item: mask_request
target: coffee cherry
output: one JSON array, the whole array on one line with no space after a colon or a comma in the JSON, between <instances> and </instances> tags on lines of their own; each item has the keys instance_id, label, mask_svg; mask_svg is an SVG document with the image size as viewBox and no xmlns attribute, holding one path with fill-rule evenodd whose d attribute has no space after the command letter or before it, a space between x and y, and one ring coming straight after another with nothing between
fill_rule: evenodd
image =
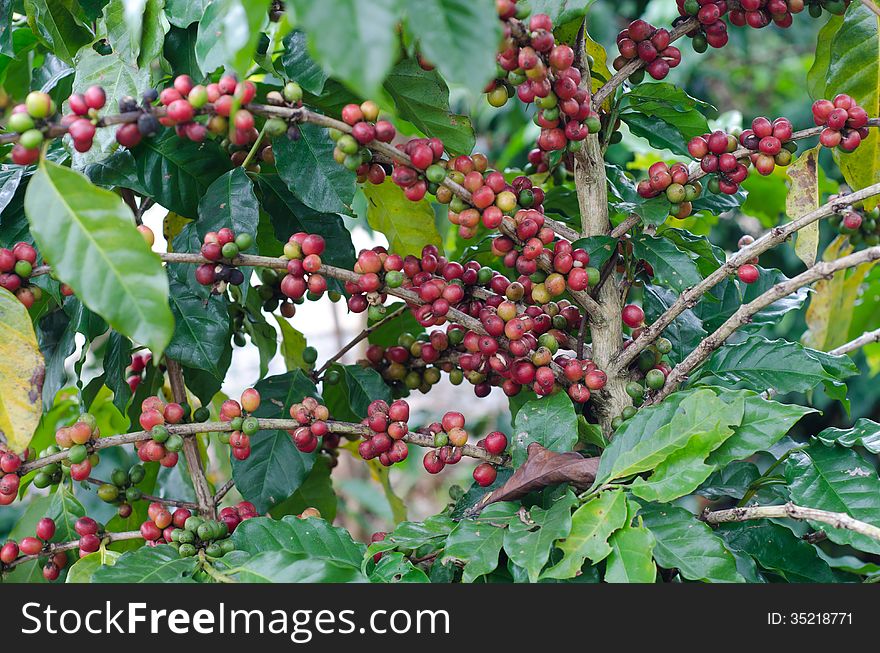
<instances>
[{"instance_id":1,"label":"coffee cherry","mask_svg":"<svg viewBox=\"0 0 880 653\"><path fill-rule=\"evenodd\" d=\"M641 325L644 321L644 313L640 306L631 304L624 307L622 311L622 318L625 324L631 328L635 328Z\"/></svg>"},{"instance_id":2,"label":"coffee cherry","mask_svg":"<svg viewBox=\"0 0 880 653\"><path fill-rule=\"evenodd\" d=\"M498 455L503 453L506 450L508 442L506 435L498 431L494 431L487 435L484 440L484 446L487 452L494 455Z\"/></svg>"},{"instance_id":3,"label":"coffee cherry","mask_svg":"<svg viewBox=\"0 0 880 653\"><path fill-rule=\"evenodd\" d=\"M51 518L45 517L38 522L36 529L36 536L45 542L50 541L55 534L56 530L56 524Z\"/></svg>"},{"instance_id":4,"label":"coffee cherry","mask_svg":"<svg viewBox=\"0 0 880 653\"><path fill-rule=\"evenodd\" d=\"M758 279L760 274L758 268L754 265L750 264L746 264L739 267L737 271L737 276L743 283L750 284L755 283Z\"/></svg>"},{"instance_id":5,"label":"coffee cherry","mask_svg":"<svg viewBox=\"0 0 880 653\"><path fill-rule=\"evenodd\" d=\"M9 564L17 558L19 554L19 548L16 542L9 540L0 549L0 561L4 564Z\"/></svg>"},{"instance_id":6,"label":"coffee cherry","mask_svg":"<svg viewBox=\"0 0 880 653\"><path fill-rule=\"evenodd\" d=\"M474 469L473 476L476 483L482 487L486 487L494 483L497 477L497 471L495 467L488 463L482 463Z\"/></svg>"},{"instance_id":7,"label":"coffee cherry","mask_svg":"<svg viewBox=\"0 0 880 653\"><path fill-rule=\"evenodd\" d=\"M24 537L19 544L19 548L22 555L35 555L40 553L43 548L43 542L35 537Z\"/></svg>"}]
</instances>

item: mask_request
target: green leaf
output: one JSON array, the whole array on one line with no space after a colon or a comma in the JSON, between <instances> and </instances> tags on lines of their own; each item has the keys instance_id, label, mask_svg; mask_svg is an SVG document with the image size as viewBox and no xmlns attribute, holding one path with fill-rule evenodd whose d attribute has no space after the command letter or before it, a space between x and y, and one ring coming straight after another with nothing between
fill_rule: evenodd
<instances>
[{"instance_id":1,"label":"green leaf","mask_svg":"<svg viewBox=\"0 0 880 653\"><path fill-rule=\"evenodd\" d=\"M719 379L733 383L745 383L753 390L762 391L772 387L780 393L795 392L806 392L821 382L836 384L842 379L857 373L857 369L846 356L832 357L840 360L841 369L830 371L815 351L782 339L771 341L761 336L754 335L739 343L724 345L715 352L701 370L703 374L708 373Z\"/></svg>"},{"instance_id":2,"label":"green leaf","mask_svg":"<svg viewBox=\"0 0 880 653\"><path fill-rule=\"evenodd\" d=\"M232 536L236 549L253 554L282 550L296 554L330 561L359 568L365 553L364 545L353 540L346 529L333 526L323 519L313 517L304 519L290 515L278 520L263 517L246 520L238 526Z\"/></svg>"},{"instance_id":3,"label":"green leaf","mask_svg":"<svg viewBox=\"0 0 880 653\"><path fill-rule=\"evenodd\" d=\"M372 401L380 399L391 402L392 398L390 389L377 371L371 368L365 368L355 364L344 366L336 364L331 368L340 372L342 378L337 385L324 385L324 398L328 408L335 419L346 421L358 422L366 416L367 408Z\"/></svg>"},{"instance_id":4,"label":"green leaf","mask_svg":"<svg viewBox=\"0 0 880 653\"><path fill-rule=\"evenodd\" d=\"M381 84L397 57L399 42L396 26L399 20L397 12L397 0L376 0L366 3L355 0L326 0L318 3L307 0L295 0L291 3L295 9L297 20L309 36L309 48L315 59L333 76L344 82L363 97L378 97Z\"/></svg>"},{"instance_id":5,"label":"green leaf","mask_svg":"<svg viewBox=\"0 0 880 653\"><path fill-rule=\"evenodd\" d=\"M136 64L117 53L101 55L91 48L84 48L75 56L75 73L72 91L80 94L93 85L99 85L104 88L106 96L106 107L111 111L117 111L119 99L125 96L139 97L141 92L147 89L150 83L149 68L139 69ZM115 128L97 129L92 148L85 154L76 153L74 159L79 168L104 159L119 147L115 137Z\"/></svg>"},{"instance_id":6,"label":"green leaf","mask_svg":"<svg viewBox=\"0 0 880 653\"><path fill-rule=\"evenodd\" d=\"M0 384L4 389L0 399L0 440L14 451L20 453L27 447L42 415L42 389L45 372L45 365L28 311L14 295L5 289L0 289L0 330L3 334L3 339L0 343Z\"/></svg>"},{"instance_id":7,"label":"green leaf","mask_svg":"<svg viewBox=\"0 0 880 653\"><path fill-rule=\"evenodd\" d=\"M723 497L731 497L737 499L742 499L751 486L761 475L756 465L750 462L734 461L715 472L703 483L696 493L713 501Z\"/></svg>"},{"instance_id":8,"label":"green leaf","mask_svg":"<svg viewBox=\"0 0 880 653\"><path fill-rule=\"evenodd\" d=\"M289 321L280 316L276 315L275 317L280 329L282 338L281 351L288 372L299 369L307 372L312 366L304 361L302 357L302 353L307 345L306 337L299 331L290 325Z\"/></svg>"},{"instance_id":9,"label":"green leaf","mask_svg":"<svg viewBox=\"0 0 880 653\"><path fill-rule=\"evenodd\" d=\"M305 454L296 449L287 431L271 431L261 431L251 437L251 456L244 461L232 460L233 476L236 487L245 499L254 503L260 512L264 512L288 498L300 487L309 475L315 460L315 453ZM314 383L299 370L281 375L269 377L258 382L255 387L260 392L262 400L260 408L253 414L259 417L288 417L289 407L307 396L317 397Z\"/></svg>"},{"instance_id":10,"label":"green leaf","mask_svg":"<svg viewBox=\"0 0 880 653\"><path fill-rule=\"evenodd\" d=\"M65 582L72 584L93 582L93 577L96 571L106 566L113 566L117 560L122 554L118 552L109 550L103 548L98 551L87 555L78 559L68 570Z\"/></svg>"},{"instance_id":11,"label":"green leaf","mask_svg":"<svg viewBox=\"0 0 880 653\"><path fill-rule=\"evenodd\" d=\"M680 292L699 283L702 279L696 264L689 254L681 250L672 242L666 238L650 236L646 234L640 234L632 239L634 257L646 260L653 268L655 282Z\"/></svg>"},{"instance_id":12,"label":"green leaf","mask_svg":"<svg viewBox=\"0 0 880 653\"><path fill-rule=\"evenodd\" d=\"M875 454L880 453L880 424L866 418L860 418L851 429L840 429L832 427L826 428L816 436L820 441L827 445L838 445L846 447L863 447L869 452Z\"/></svg>"},{"instance_id":13,"label":"green leaf","mask_svg":"<svg viewBox=\"0 0 880 653\"><path fill-rule=\"evenodd\" d=\"M576 19L586 14L587 10L596 0L530 0L531 13L534 14L542 13L548 15L556 26Z\"/></svg>"},{"instance_id":14,"label":"green leaf","mask_svg":"<svg viewBox=\"0 0 880 653\"><path fill-rule=\"evenodd\" d=\"M697 395L692 400L684 400L670 427L679 429L679 435L686 434L691 437L684 446L672 452L660 463L654 467L654 472L647 481L640 477L635 479L631 485L631 490L636 496L651 501L668 502L692 492L713 472L716 466L705 462L708 456L733 434L734 430L742 421L744 409L744 397L731 398L728 404L711 394L700 398L701 403L696 403Z\"/></svg>"},{"instance_id":15,"label":"green leaf","mask_svg":"<svg viewBox=\"0 0 880 653\"><path fill-rule=\"evenodd\" d=\"M299 83L304 90L315 95L321 94L328 76L318 64L312 59L307 50L306 36L303 32L296 30L285 36L282 42L284 49L280 59L284 72L288 78Z\"/></svg>"},{"instance_id":16,"label":"green leaf","mask_svg":"<svg viewBox=\"0 0 880 653\"><path fill-rule=\"evenodd\" d=\"M40 40L57 56L68 63L73 63L74 55L84 46L92 42L94 36L84 25L80 23L72 12L71 3L65 0L25 0L24 7L28 18L28 22Z\"/></svg>"},{"instance_id":17,"label":"green leaf","mask_svg":"<svg viewBox=\"0 0 880 653\"><path fill-rule=\"evenodd\" d=\"M547 510L540 507L534 507L529 510L528 524L521 520L513 521L505 534L503 547L511 561L526 570L530 582L537 582L542 570L548 559L553 548L554 541L568 534L572 528L571 508L577 501L575 494L569 490Z\"/></svg>"},{"instance_id":18,"label":"green leaf","mask_svg":"<svg viewBox=\"0 0 880 653\"><path fill-rule=\"evenodd\" d=\"M259 206L252 183L242 167L236 167L215 180L208 188L199 202L199 218L196 224L198 234L202 239L209 232L225 227L231 228L236 235L245 233L255 237L259 221ZM244 252L252 253L256 252L253 245Z\"/></svg>"},{"instance_id":19,"label":"green leaf","mask_svg":"<svg viewBox=\"0 0 880 653\"><path fill-rule=\"evenodd\" d=\"M416 567L402 553L392 552L382 556L375 566L369 576L370 582L377 583L427 583L431 581L424 571Z\"/></svg>"},{"instance_id":20,"label":"green leaf","mask_svg":"<svg viewBox=\"0 0 880 653\"><path fill-rule=\"evenodd\" d=\"M184 366L205 371L221 382L225 377L228 366L223 366L224 351L229 346L230 332L230 321L225 299L215 295L205 297L195 292L188 284L184 284L172 279L170 286L170 295L171 309L175 322L174 333L167 349L168 356L178 361Z\"/></svg>"},{"instance_id":21,"label":"green leaf","mask_svg":"<svg viewBox=\"0 0 880 653\"><path fill-rule=\"evenodd\" d=\"M310 124L302 124L300 138L294 141L284 136L274 138L272 142L278 172L290 190L302 203L316 211L326 213L349 212L355 189L355 177L353 173L334 161L332 154L334 145L324 128Z\"/></svg>"},{"instance_id":22,"label":"green leaf","mask_svg":"<svg viewBox=\"0 0 880 653\"><path fill-rule=\"evenodd\" d=\"M617 431L610 445L603 453L594 488L610 480L631 476L638 473L655 469L664 470L657 480L675 480L663 478L663 474L674 471L682 459L688 457L690 441L696 437L693 447L700 443L700 451L704 450L704 438L716 443L715 447L733 432L728 426L738 424L742 416L742 403L739 404L739 413L719 399L710 389L674 393L661 403L643 408ZM702 482L713 469L700 465L695 465L702 477L697 483ZM661 467L668 459L670 463Z\"/></svg>"},{"instance_id":23,"label":"green leaf","mask_svg":"<svg viewBox=\"0 0 880 653\"><path fill-rule=\"evenodd\" d=\"M672 349L668 356L673 363L677 363L684 359L708 334L704 328L701 321L692 310L686 309L663 331L663 335L672 343ZM674 303L678 296L672 290L645 283L642 305L644 309L647 323L652 323Z\"/></svg>"},{"instance_id":24,"label":"green leaf","mask_svg":"<svg viewBox=\"0 0 880 653\"><path fill-rule=\"evenodd\" d=\"M260 553L252 557L236 568L238 572L237 575L241 582L252 583L344 583L367 582L358 568L347 565L341 565L325 559L314 559L289 551L277 550Z\"/></svg>"},{"instance_id":25,"label":"green leaf","mask_svg":"<svg viewBox=\"0 0 880 653\"><path fill-rule=\"evenodd\" d=\"M445 78L452 82L465 86L475 93L481 93L486 84L496 75L495 57L501 34L501 25L497 13L491 3L465 0L406 0L407 26L419 43L420 52L436 65Z\"/></svg>"},{"instance_id":26,"label":"green leaf","mask_svg":"<svg viewBox=\"0 0 880 653\"><path fill-rule=\"evenodd\" d=\"M206 7L213 2L211 0L165 0L165 11L170 22L174 25L178 27L184 28L197 21L201 18Z\"/></svg>"},{"instance_id":27,"label":"green leaf","mask_svg":"<svg viewBox=\"0 0 880 653\"><path fill-rule=\"evenodd\" d=\"M607 558L604 580L609 583L654 583L656 576L656 569L652 557L655 541L653 534L647 528L628 526L614 532L609 539L611 551Z\"/></svg>"},{"instance_id":28,"label":"green leaf","mask_svg":"<svg viewBox=\"0 0 880 653\"><path fill-rule=\"evenodd\" d=\"M708 458L708 462L720 468L736 460L746 459L759 451L767 451L786 434L804 415L817 411L803 406L784 404L766 399L754 392L746 390L719 390L721 400L730 401L740 394L744 399L744 411L741 424L735 428L734 434L722 443Z\"/></svg>"},{"instance_id":29,"label":"green leaf","mask_svg":"<svg viewBox=\"0 0 880 653\"><path fill-rule=\"evenodd\" d=\"M260 31L268 19L268 10L271 0L215 0L206 7L199 23L195 52L199 67L206 72L211 72L222 66L228 66L243 76L247 73L260 37Z\"/></svg>"},{"instance_id":30,"label":"green leaf","mask_svg":"<svg viewBox=\"0 0 880 653\"><path fill-rule=\"evenodd\" d=\"M834 35L831 44L829 62L827 69L825 91L826 97L832 97L840 93L850 94L872 117L880 112L880 91L876 82L880 74L880 33L877 16L866 6L859 3L847 11L840 27ZM856 190L880 181L880 138L874 129L854 152L848 154L835 150L834 157L849 186ZM864 203L869 210L876 205L876 199L870 199ZM858 70L861 74L853 75L852 70Z\"/></svg>"},{"instance_id":31,"label":"green leaf","mask_svg":"<svg viewBox=\"0 0 880 653\"><path fill-rule=\"evenodd\" d=\"M111 330L108 336L106 349L104 354L103 365L105 376L104 384L113 392L113 403L124 415L132 395L131 389L127 381L125 371L131 363L131 344L130 340L118 332Z\"/></svg>"},{"instance_id":32,"label":"green leaf","mask_svg":"<svg viewBox=\"0 0 880 653\"><path fill-rule=\"evenodd\" d=\"M188 28L171 27L165 38L163 48L163 55L168 62L170 68L179 74L188 74L195 80L204 79L204 74L199 66L195 53L195 46L197 39L197 25L193 25Z\"/></svg>"},{"instance_id":33,"label":"green leaf","mask_svg":"<svg viewBox=\"0 0 880 653\"><path fill-rule=\"evenodd\" d=\"M618 240L605 235L594 236L580 239L572 243L572 247L583 249L589 254L590 260L590 266L601 269L611 256L611 255L616 252Z\"/></svg>"},{"instance_id":34,"label":"green leaf","mask_svg":"<svg viewBox=\"0 0 880 653\"><path fill-rule=\"evenodd\" d=\"M727 550L723 543L712 531L710 527L685 509L669 505L650 504L642 508L639 514L655 539L653 555L658 565L667 569L678 569L680 574L689 580L708 582L746 582L737 570L734 556Z\"/></svg>"},{"instance_id":35,"label":"green leaf","mask_svg":"<svg viewBox=\"0 0 880 653\"><path fill-rule=\"evenodd\" d=\"M163 12L164 0L111 0L103 9L104 22L107 29L107 38L114 52L122 59L141 68L149 69L150 64L162 53L165 34L170 27L168 21Z\"/></svg>"},{"instance_id":36,"label":"green leaf","mask_svg":"<svg viewBox=\"0 0 880 653\"><path fill-rule=\"evenodd\" d=\"M422 522L402 522L381 541L371 543L367 551L367 557L377 553L396 549L409 550L415 550L428 545L435 549L440 547L453 529L457 527L457 523L442 513L427 518Z\"/></svg>"},{"instance_id":37,"label":"green leaf","mask_svg":"<svg viewBox=\"0 0 880 653\"><path fill-rule=\"evenodd\" d=\"M505 529L491 524L484 520L474 521L463 519L448 537L443 555L443 560L458 560L464 563L462 582L469 583L495 570L499 562L499 555L504 541Z\"/></svg>"},{"instance_id":38,"label":"green leaf","mask_svg":"<svg viewBox=\"0 0 880 653\"><path fill-rule=\"evenodd\" d=\"M527 451L529 443L536 442L548 449L559 452L571 451L577 441L578 435L577 418L572 401L565 393L560 392L528 402L517 412L514 423L514 432L511 449L513 466L518 467L527 459Z\"/></svg>"},{"instance_id":39,"label":"green leaf","mask_svg":"<svg viewBox=\"0 0 880 653\"><path fill-rule=\"evenodd\" d=\"M425 199L418 202L411 202L406 199L402 189L393 183L390 179L386 179L381 185L367 184L363 190L367 203L367 219L370 226L387 237L391 251L404 257L408 255L420 256L425 243L435 243L440 246L442 241L436 226L433 210L430 203Z\"/></svg>"},{"instance_id":40,"label":"green leaf","mask_svg":"<svg viewBox=\"0 0 880 653\"><path fill-rule=\"evenodd\" d=\"M123 554L118 558L113 566L104 566L94 572L91 582L100 583L194 583L193 577L200 560L196 557L181 558L173 548L165 544L154 547L143 547Z\"/></svg>"},{"instance_id":41,"label":"green leaf","mask_svg":"<svg viewBox=\"0 0 880 653\"><path fill-rule=\"evenodd\" d=\"M25 205L33 234L43 254L53 262L53 270L59 279L71 286L86 306L106 319L116 330L149 347L158 359L172 336L174 324L168 305L168 280L157 255L151 251L135 228L129 210L119 196L94 186L81 174L45 160L28 187Z\"/></svg>"},{"instance_id":42,"label":"green leaf","mask_svg":"<svg viewBox=\"0 0 880 653\"><path fill-rule=\"evenodd\" d=\"M781 576L789 583L830 583L838 580L826 562L819 557L814 546L800 539L789 529L767 520L721 525L716 532L726 543L733 553L743 552L754 558L761 567Z\"/></svg>"},{"instance_id":43,"label":"green leaf","mask_svg":"<svg viewBox=\"0 0 880 653\"><path fill-rule=\"evenodd\" d=\"M337 513L337 497L334 491L327 457L320 456L315 458L315 463L306 479L293 495L273 508L270 514L277 518L287 515L295 515L300 514L307 508L312 507L318 509L323 519L331 524Z\"/></svg>"},{"instance_id":44,"label":"green leaf","mask_svg":"<svg viewBox=\"0 0 880 653\"><path fill-rule=\"evenodd\" d=\"M160 205L185 217L193 219L197 218L199 201L213 182L232 167L228 155L223 152L215 141L210 139L200 143L178 138L172 130L167 130L156 138L145 139L133 150L121 151L98 163L87 166L85 172L94 183L105 186L118 186L125 187L152 198Z\"/></svg>"},{"instance_id":45,"label":"green leaf","mask_svg":"<svg viewBox=\"0 0 880 653\"><path fill-rule=\"evenodd\" d=\"M560 579L571 578L579 574L586 558L596 564L606 558L612 551L607 539L616 531L626 524L628 511L625 495L621 490L604 492L580 506L572 515L570 533L556 545L563 553L562 559L543 574L541 578L553 578Z\"/></svg>"},{"instance_id":46,"label":"green leaf","mask_svg":"<svg viewBox=\"0 0 880 653\"><path fill-rule=\"evenodd\" d=\"M13 0L0 0L0 55L5 55L14 58L15 54L12 37L12 27L13 23L12 18L14 5Z\"/></svg>"},{"instance_id":47,"label":"green leaf","mask_svg":"<svg viewBox=\"0 0 880 653\"><path fill-rule=\"evenodd\" d=\"M384 88L394 101L399 116L413 124L427 136L441 138L447 151L457 154L470 154L475 144L474 130L469 117L450 112L448 87L436 71L425 71L414 59L407 59L400 62L390 73L385 83ZM430 0L435 3L449 0Z\"/></svg>"},{"instance_id":48,"label":"green leaf","mask_svg":"<svg viewBox=\"0 0 880 653\"><path fill-rule=\"evenodd\" d=\"M844 16L831 15L826 23L819 31L814 62L807 75L807 87L810 95L813 100L821 99L826 97L826 79L831 56L831 49L835 34L840 28L844 20Z\"/></svg>"},{"instance_id":49,"label":"green leaf","mask_svg":"<svg viewBox=\"0 0 880 653\"><path fill-rule=\"evenodd\" d=\"M785 474L791 494L792 501L800 505L832 512L845 513L856 519L880 527L880 482L874 464L867 461L854 450L815 443L804 450L795 452L786 460ZM823 530L833 542L849 545L866 552L880 553L880 541L850 530L834 528L825 524L813 523L814 528Z\"/></svg>"},{"instance_id":50,"label":"green leaf","mask_svg":"<svg viewBox=\"0 0 880 653\"><path fill-rule=\"evenodd\" d=\"M667 83L646 83L636 86L624 96L627 107L620 115L621 120L626 123L634 134L645 138L656 148L669 150L677 154L688 156L687 143L691 138L710 132L705 118L696 108L709 106L692 98L679 88Z\"/></svg>"}]
</instances>

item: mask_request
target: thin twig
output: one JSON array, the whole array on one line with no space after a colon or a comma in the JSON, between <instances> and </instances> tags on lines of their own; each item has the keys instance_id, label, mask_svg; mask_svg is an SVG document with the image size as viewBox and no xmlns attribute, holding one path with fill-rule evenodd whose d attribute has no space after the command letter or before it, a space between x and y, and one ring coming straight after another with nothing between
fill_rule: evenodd
<instances>
[{"instance_id":1,"label":"thin twig","mask_svg":"<svg viewBox=\"0 0 880 653\"><path fill-rule=\"evenodd\" d=\"M880 541L880 528L871 524L855 519L847 514L800 506L790 502L783 505L771 506L753 506L714 511L706 511L701 515L701 519L710 524L741 522L750 520L776 518L789 518L797 520L821 522L836 528L849 530Z\"/></svg>"},{"instance_id":2,"label":"thin twig","mask_svg":"<svg viewBox=\"0 0 880 653\"><path fill-rule=\"evenodd\" d=\"M825 261L818 263L804 272L784 282L777 284L751 302L742 305L714 332L708 336L670 372L663 387L647 401L645 405L656 404L674 391L682 381L686 379L690 372L703 362L737 330L750 321L752 316L765 307L820 279L829 277L838 271L880 259L880 246L875 246L832 261Z\"/></svg>"},{"instance_id":3,"label":"thin twig","mask_svg":"<svg viewBox=\"0 0 880 653\"><path fill-rule=\"evenodd\" d=\"M844 207L853 204L880 193L880 182L846 195L838 197L813 211L785 224L773 228L763 236L730 256L725 263L693 287L687 289L649 326L644 329L641 335L628 346L617 354L606 371L609 375L617 373L634 361L639 354L647 347L684 311L695 306L702 296L723 280L734 273L742 265L784 241L797 231L835 213Z\"/></svg>"},{"instance_id":4,"label":"thin twig","mask_svg":"<svg viewBox=\"0 0 880 653\"><path fill-rule=\"evenodd\" d=\"M7 564L0 563L0 570L7 571L21 564L42 558L50 556L56 553L79 548L79 540L66 541L68 542L53 543L46 545L43 551L37 554L21 556ZM137 539L143 539L143 535L138 531L127 531L125 532L108 532L103 534L102 539L104 543L111 543L119 541Z\"/></svg>"},{"instance_id":5,"label":"thin twig","mask_svg":"<svg viewBox=\"0 0 880 653\"><path fill-rule=\"evenodd\" d=\"M828 352L833 355L840 355L847 354L869 344L880 342L880 327L878 329L864 333L860 336Z\"/></svg>"},{"instance_id":6,"label":"thin twig","mask_svg":"<svg viewBox=\"0 0 880 653\"><path fill-rule=\"evenodd\" d=\"M215 494L213 498L214 504L218 506L220 502L228 493L234 486L234 479L229 479Z\"/></svg>"},{"instance_id":7,"label":"thin twig","mask_svg":"<svg viewBox=\"0 0 880 653\"><path fill-rule=\"evenodd\" d=\"M147 494L142 494L140 498L149 502L185 508L192 510L198 510L199 506L195 503L189 501L159 497ZM91 477L90 477L85 480L94 485L111 485L106 481Z\"/></svg>"},{"instance_id":8,"label":"thin twig","mask_svg":"<svg viewBox=\"0 0 880 653\"><path fill-rule=\"evenodd\" d=\"M407 310L407 306L403 305L388 314L382 319L362 330L359 334L343 347L333 356L324 363L320 369L316 371L313 375L315 379L320 379L325 371L359 343L380 327L397 317Z\"/></svg>"}]
</instances>

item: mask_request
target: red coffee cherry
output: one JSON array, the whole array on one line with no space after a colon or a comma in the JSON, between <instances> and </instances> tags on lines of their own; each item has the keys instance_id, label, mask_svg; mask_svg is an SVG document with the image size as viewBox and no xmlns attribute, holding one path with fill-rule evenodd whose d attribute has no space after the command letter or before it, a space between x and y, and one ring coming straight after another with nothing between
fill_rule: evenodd
<instances>
[{"instance_id":1,"label":"red coffee cherry","mask_svg":"<svg viewBox=\"0 0 880 653\"><path fill-rule=\"evenodd\" d=\"M622 318L625 324L631 328L635 328L641 325L644 321L645 316L642 308L633 304L631 304L624 307L622 311Z\"/></svg>"},{"instance_id":2,"label":"red coffee cherry","mask_svg":"<svg viewBox=\"0 0 880 653\"><path fill-rule=\"evenodd\" d=\"M56 524L51 518L45 517L38 522L36 529L36 536L45 542L50 541L55 534L56 530Z\"/></svg>"},{"instance_id":3,"label":"red coffee cherry","mask_svg":"<svg viewBox=\"0 0 880 653\"><path fill-rule=\"evenodd\" d=\"M482 487L490 486L497 478L497 471L494 466L488 463L482 463L474 469L473 476L476 483Z\"/></svg>"},{"instance_id":4,"label":"red coffee cherry","mask_svg":"<svg viewBox=\"0 0 880 653\"><path fill-rule=\"evenodd\" d=\"M759 270L755 265L749 264L744 264L738 268L737 273L738 278L744 283L749 284L755 283L758 279L760 274Z\"/></svg>"}]
</instances>

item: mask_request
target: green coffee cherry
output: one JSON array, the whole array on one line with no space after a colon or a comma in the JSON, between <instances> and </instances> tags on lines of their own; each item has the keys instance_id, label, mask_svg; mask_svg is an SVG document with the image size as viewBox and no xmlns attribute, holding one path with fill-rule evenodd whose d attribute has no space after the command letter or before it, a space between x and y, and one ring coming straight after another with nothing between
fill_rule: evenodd
<instances>
[{"instance_id":1,"label":"green coffee cherry","mask_svg":"<svg viewBox=\"0 0 880 653\"><path fill-rule=\"evenodd\" d=\"M286 101L290 103L297 103L301 101L303 96L303 91L299 84L295 82L288 82L283 89L283 95Z\"/></svg>"},{"instance_id":2,"label":"green coffee cherry","mask_svg":"<svg viewBox=\"0 0 880 653\"><path fill-rule=\"evenodd\" d=\"M257 418L251 416L244 419L242 425L242 430L245 434L249 435L253 435L259 431L259 423Z\"/></svg>"},{"instance_id":3,"label":"green coffee cherry","mask_svg":"<svg viewBox=\"0 0 880 653\"><path fill-rule=\"evenodd\" d=\"M310 365L314 364L317 360L318 354L317 350L313 347L308 346L303 350L302 354L302 358L304 362Z\"/></svg>"},{"instance_id":4,"label":"green coffee cherry","mask_svg":"<svg viewBox=\"0 0 880 653\"><path fill-rule=\"evenodd\" d=\"M135 464L130 468L128 473L131 484L135 485L143 481L145 477L146 472L143 466L139 464Z\"/></svg>"},{"instance_id":5,"label":"green coffee cherry","mask_svg":"<svg viewBox=\"0 0 880 653\"><path fill-rule=\"evenodd\" d=\"M151 429L150 434L153 441L161 444L167 441L170 436L170 434L164 426L160 425L156 425Z\"/></svg>"},{"instance_id":6,"label":"green coffee cherry","mask_svg":"<svg viewBox=\"0 0 880 653\"><path fill-rule=\"evenodd\" d=\"M133 503L141 499L144 493L138 488L134 487L130 487L125 490L126 502Z\"/></svg>"},{"instance_id":7,"label":"green coffee cherry","mask_svg":"<svg viewBox=\"0 0 880 653\"><path fill-rule=\"evenodd\" d=\"M119 487L123 487L127 486L130 482L129 475L124 470L120 469L115 469L111 475L111 480L113 484Z\"/></svg>"},{"instance_id":8,"label":"green coffee cherry","mask_svg":"<svg viewBox=\"0 0 880 653\"><path fill-rule=\"evenodd\" d=\"M116 485L110 484L103 484L98 488L97 493L98 497L104 502L109 503L116 501L119 495L119 489Z\"/></svg>"},{"instance_id":9,"label":"green coffee cherry","mask_svg":"<svg viewBox=\"0 0 880 653\"><path fill-rule=\"evenodd\" d=\"M69 461L74 464L79 464L86 460L89 455L88 450L85 445L78 444L71 447L68 456Z\"/></svg>"},{"instance_id":10,"label":"green coffee cherry","mask_svg":"<svg viewBox=\"0 0 880 653\"><path fill-rule=\"evenodd\" d=\"M652 390L660 390L665 384L665 376L661 370L653 369L646 372L645 380L648 387Z\"/></svg>"}]
</instances>

